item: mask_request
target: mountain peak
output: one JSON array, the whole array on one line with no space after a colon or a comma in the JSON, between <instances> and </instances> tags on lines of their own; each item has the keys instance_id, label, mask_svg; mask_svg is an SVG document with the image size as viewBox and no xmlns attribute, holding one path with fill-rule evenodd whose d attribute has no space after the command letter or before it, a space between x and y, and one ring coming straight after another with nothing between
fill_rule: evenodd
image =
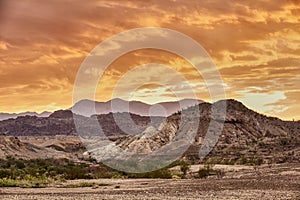
<instances>
[{"instance_id":1,"label":"mountain peak","mask_svg":"<svg viewBox=\"0 0 300 200\"><path fill-rule=\"evenodd\" d=\"M233 99L226 99L224 100L220 100L214 103L214 105L222 105L226 106L227 110L229 109L240 110L251 110L244 105L244 104L237 100Z\"/></svg>"},{"instance_id":2,"label":"mountain peak","mask_svg":"<svg viewBox=\"0 0 300 200\"><path fill-rule=\"evenodd\" d=\"M106 102L127 102L127 101L120 98L114 98L108 101Z\"/></svg>"}]
</instances>

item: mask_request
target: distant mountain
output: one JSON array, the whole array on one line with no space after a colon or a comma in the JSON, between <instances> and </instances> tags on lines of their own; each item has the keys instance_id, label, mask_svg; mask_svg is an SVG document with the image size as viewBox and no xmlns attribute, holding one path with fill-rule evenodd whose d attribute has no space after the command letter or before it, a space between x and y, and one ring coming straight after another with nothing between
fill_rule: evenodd
<instances>
[{"instance_id":1,"label":"distant mountain","mask_svg":"<svg viewBox=\"0 0 300 200\"><path fill-rule=\"evenodd\" d=\"M93 108L96 108L96 114L107 114L112 112L115 113L129 112L133 114L144 116L168 116L178 111L186 108L204 102L200 100L190 99L184 99L179 101L158 103L153 105L148 104L138 101L126 101L118 98L105 102L100 102L89 100L82 100L78 102L72 107L68 110L72 110L73 113L88 117L94 114ZM45 111L41 113L33 112L11 113L0 113L0 121L11 119L16 119L17 117L28 116L44 117L48 117L53 113Z\"/></svg>"},{"instance_id":2,"label":"distant mountain","mask_svg":"<svg viewBox=\"0 0 300 200\"><path fill-rule=\"evenodd\" d=\"M0 121L12 118L13 119L14 119L20 116L32 116L43 117L47 117L52 113L50 112L45 111L45 112L40 113L40 114L35 112L31 112L15 113L0 113Z\"/></svg>"},{"instance_id":3,"label":"distant mountain","mask_svg":"<svg viewBox=\"0 0 300 200\"><path fill-rule=\"evenodd\" d=\"M74 104L74 106L70 109L73 113L88 117L95 114L104 114L121 112L127 112L143 116L162 116L166 117L181 110L204 102L202 100L190 99L184 99L179 101L169 102L164 102L151 105L138 101L126 101L118 98L105 102L100 102L89 100L82 100Z\"/></svg>"},{"instance_id":4,"label":"distant mountain","mask_svg":"<svg viewBox=\"0 0 300 200\"><path fill-rule=\"evenodd\" d=\"M78 135L74 122L74 118L80 124L83 130L83 134L90 135L100 135L117 136L127 134L124 132L129 132L134 135L139 133L147 127L151 123L163 121L163 117L142 116L133 114L125 113L112 113L97 115L91 117L87 117L79 115L74 114L69 110L61 110L53 112L49 117L23 116L18 117L15 119L11 119L5 120L0 122L0 135L19 136L44 136L67 135ZM98 130L98 123L94 123L96 119L101 125L102 130ZM130 127L129 118L132 119L135 124ZM126 129L127 131L123 130Z\"/></svg>"}]
</instances>

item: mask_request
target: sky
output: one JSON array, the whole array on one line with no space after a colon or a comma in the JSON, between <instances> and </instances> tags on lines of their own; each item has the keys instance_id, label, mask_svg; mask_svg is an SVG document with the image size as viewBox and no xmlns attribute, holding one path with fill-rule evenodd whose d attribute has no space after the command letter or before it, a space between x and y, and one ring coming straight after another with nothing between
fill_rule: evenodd
<instances>
[{"instance_id":1,"label":"sky","mask_svg":"<svg viewBox=\"0 0 300 200\"><path fill-rule=\"evenodd\" d=\"M222 79L221 84L225 91L226 97L239 100L251 109L270 116L274 116L287 120L300 120L300 0L225 0L144 0L92 0L86 1L72 0L0 0L0 112L51 111L71 107L73 100L74 83L82 64L93 49L116 34L136 28L151 27L159 27L174 30L186 35L200 44L208 54L215 65ZM217 99L212 98L210 89L214 90L188 60L179 55L159 49L141 49L129 52L117 58L108 67L100 78L95 93L95 100L106 101L115 97L152 103L177 100L179 94L180 98L191 98L191 93L187 87L191 88L197 98L210 102ZM92 76L99 73L96 67L84 72ZM138 36L133 35L130 41L134 42ZM183 84L182 80L188 81L189 85Z\"/></svg>"}]
</instances>

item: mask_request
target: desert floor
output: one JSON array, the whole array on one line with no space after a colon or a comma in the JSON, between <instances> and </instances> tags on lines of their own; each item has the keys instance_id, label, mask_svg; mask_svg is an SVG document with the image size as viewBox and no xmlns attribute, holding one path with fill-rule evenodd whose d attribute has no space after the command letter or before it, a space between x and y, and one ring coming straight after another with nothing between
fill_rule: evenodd
<instances>
[{"instance_id":1,"label":"desert floor","mask_svg":"<svg viewBox=\"0 0 300 200\"><path fill-rule=\"evenodd\" d=\"M0 199L5 200L21 199L23 200L32 199L43 200L49 199L80 200L117 199L119 200L128 199L300 199L300 164L283 164L285 165L262 166L257 169L253 167L248 167L226 166L226 174L224 178L211 177L204 179L112 179L86 180L77 180L65 183L61 185L45 188L0 188ZM79 188L67 188L64 186L71 183L74 184L82 182L96 182L99 186Z\"/></svg>"}]
</instances>

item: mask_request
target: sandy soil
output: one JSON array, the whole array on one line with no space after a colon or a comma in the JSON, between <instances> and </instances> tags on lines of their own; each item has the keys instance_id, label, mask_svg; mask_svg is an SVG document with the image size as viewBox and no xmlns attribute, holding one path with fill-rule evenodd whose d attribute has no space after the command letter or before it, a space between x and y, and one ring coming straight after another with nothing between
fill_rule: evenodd
<instances>
[{"instance_id":1,"label":"sandy soil","mask_svg":"<svg viewBox=\"0 0 300 200\"><path fill-rule=\"evenodd\" d=\"M138 199L229 199L300 199L300 181L299 168L300 164L295 165L279 165L270 167L264 166L257 170L244 168L236 171L228 172L226 176L220 179L213 177L206 179L184 179L180 180L142 179L111 179L89 180L79 180L67 182L65 184L84 182L95 182L106 186L80 188L64 188L64 186L45 188L0 188L0 199L7 200L20 199L24 200L31 199L44 200L48 199L79 200L117 199L121 200Z\"/></svg>"}]
</instances>

